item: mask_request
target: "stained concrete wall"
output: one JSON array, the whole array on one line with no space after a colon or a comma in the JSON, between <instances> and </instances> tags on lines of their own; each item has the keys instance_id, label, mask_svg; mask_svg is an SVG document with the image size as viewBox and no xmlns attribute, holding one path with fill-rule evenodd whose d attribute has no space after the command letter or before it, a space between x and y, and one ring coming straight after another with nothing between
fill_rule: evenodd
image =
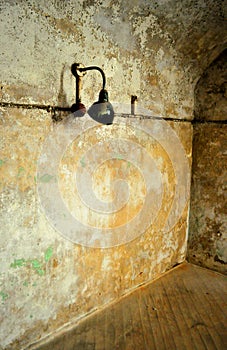
<instances>
[{"instance_id":1,"label":"stained concrete wall","mask_svg":"<svg viewBox=\"0 0 227 350\"><path fill-rule=\"evenodd\" d=\"M65 324L75 321L114 300L141 284L158 276L169 268L185 259L186 249L188 211L185 188L179 179L188 179L190 174L191 145L192 131L190 121L193 115L194 86L198 78L223 47L223 1L194 2L189 0L164 2L132 1L26 1L1 1L1 37L1 133L2 139L1 158L1 283L0 287L1 305L1 348L6 349L22 348L54 331ZM63 130L67 140L70 128L63 122L70 120L69 127L76 123L62 114L63 124L53 122L56 107L68 107L75 101L74 82L70 69L73 62L81 62L86 65L97 65L105 70L111 101L116 101L118 113L123 107L126 118L117 119L118 129L114 124L108 131L105 126L94 126L94 133L88 133L86 117L80 132L62 152L58 170L59 186L65 205L74 217L79 212L80 218L87 227L94 227L86 237L97 232L97 224L103 229L120 227L143 209L143 202L146 198L156 221L142 229L139 224L131 237L130 223L122 233L127 242L123 244L110 244L109 248L94 248L100 244L92 235L93 245L89 247L73 242L55 225L60 216L52 216L48 211L53 205L51 187L44 186L54 184L56 174L37 172L37 164L47 164L45 159L57 159L59 146L64 139L52 144L53 157L42 146L47 137L51 139L56 130ZM104 219L87 214L74 200L74 175L78 169L74 154L80 153L79 163L81 172L88 164L82 154L97 143L105 145L104 149L109 152L106 142L107 138L119 141L119 127L123 139L129 144L114 155L111 148L112 160L107 162L106 169L101 167L96 176L93 189L97 195L107 202L115 198L110 183L116 175L128 181L132 194L130 206L117 217L107 214ZM132 119L128 114L131 106L126 106L132 94L138 96L144 115L148 114L178 119L167 124L159 123L154 126L154 121L145 118L144 125L145 131L140 129L140 124L128 125ZM87 75L83 83L82 100L88 106L97 98L100 78L95 72ZM153 178L154 192L147 195L143 172L149 173L146 161L149 157L156 166ZM138 167L132 160L126 161L124 156L134 154L135 143L147 151L148 158L139 157L141 163ZM182 154L174 164L174 155L178 156L185 152L189 167L182 168ZM177 219L172 228L170 217L173 201L177 198L173 211ZM51 194L44 203L40 201L40 192ZM155 130L161 139L149 134L148 130ZM121 204L121 192L117 192L116 202Z\"/></svg>"},{"instance_id":2,"label":"stained concrete wall","mask_svg":"<svg viewBox=\"0 0 227 350\"><path fill-rule=\"evenodd\" d=\"M174 265L185 259L186 249L187 207L172 230L165 232L163 226L171 204L175 183L173 169L169 162L169 158L165 162L166 152L159 154L164 160L164 169L169 172L166 187L170 192L165 194L159 214L161 219L132 241L122 245L100 249L74 244L54 229L39 202L37 191L36 166L42 143L53 127L51 118L46 111L7 109L1 109L2 131L4 147L2 151L1 180L1 204L2 208L1 241L1 343L4 348L17 349L46 335L63 325L76 320L110 302L143 283L156 277ZM74 173L69 175L73 165L66 156L60 169L62 180L67 177L62 186L62 193L69 205L69 212L75 209L70 203L72 187L67 186ZM191 152L191 126L187 123L171 124L180 137L189 157ZM135 215L135 209L143 209L138 191L144 191L144 184L137 172L130 176L136 184L132 200L136 203L128 209L128 215ZM107 176L102 175L102 182L108 189L108 173L114 173L117 169L126 172L119 164L123 160L115 159L109 171L110 164L105 165ZM128 220L124 213L120 217L122 226ZM142 146L148 139L140 136L138 140ZM105 130L100 130L104 136L98 139L105 142ZM43 177L43 185L48 185L48 178ZM112 131L113 135L119 132L118 128ZM94 136L87 141L94 142ZM78 147L75 140L74 149ZM96 225L101 222L97 218ZM96 191L101 186L96 185ZM79 233L83 238L84 232ZM82 150L86 149L86 143Z\"/></svg>"},{"instance_id":3,"label":"stained concrete wall","mask_svg":"<svg viewBox=\"0 0 227 350\"><path fill-rule=\"evenodd\" d=\"M196 89L196 98L195 103L197 123L194 125L193 148L192 184L191 195L190 223L189 246L188 256L190 261L197 264L214 269L221 272L226 272L227 252L227 232L226 209L226 179L227 169L226 156L227 148L226 137L227 133L226 116L226 84L227 78L226 51L224 51L212 64L205 72L198 83Z\"/></svg>"},{"instance_id":4,"label":"stained concrete wall","mask_svg":"<svg viewBox=\"0 0 227 350\"><path fill-rule=\"evenodd\" d=\"M108 78L107 85L112 101L129 103L131 94L138 95L143 106L150 109L155 114L168 117L191 118L193 114L193 104L194 96L192 87L204 70L217 56L225 45L226 33L220 29L225 27L225 7L222 0L193 1L189 0L151 1L144 0L98 1L51 0L47 1L21 0L17 2L9 0L1 0L0 42L1 48L1 95L2 101L70 106L74 100L74 80L70 71L71 63L80 62L87 66L93 64L103 68ZM99 84L96 80L98 73L89 74L84 81L83 99L87 105L97 99Z\"/></svg>"}]
</instances>

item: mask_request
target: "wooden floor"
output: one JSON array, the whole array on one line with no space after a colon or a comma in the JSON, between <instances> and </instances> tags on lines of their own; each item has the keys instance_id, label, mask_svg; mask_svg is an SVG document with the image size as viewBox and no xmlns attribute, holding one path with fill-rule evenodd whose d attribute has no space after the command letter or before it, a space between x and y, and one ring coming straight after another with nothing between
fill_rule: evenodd
<instances>
[{"instance_id":1,"label":"wooden floor","mask_svg":"<svg viewBox=\"0 0 227 350\"><path fill-rule=\"evenodd\" d=\"M119 349L126 350L162 350L166 349L189 350L216 349L223 350L227 349L227 335L226 331L227 321L226 315L227 289L226 277L211 271L190 264L184 263L150 284L141 288L104 310L89 317L75 328L41 346L31 348L33 349L46 350L111 350Z\"/></svg>"}]
</instances>

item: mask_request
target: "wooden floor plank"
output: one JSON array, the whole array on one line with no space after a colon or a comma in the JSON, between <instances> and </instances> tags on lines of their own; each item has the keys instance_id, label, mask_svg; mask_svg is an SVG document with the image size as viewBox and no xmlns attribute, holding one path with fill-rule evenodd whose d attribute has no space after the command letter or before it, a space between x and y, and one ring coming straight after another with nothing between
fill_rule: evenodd
<instances>
[{"instance_id":1,"label":"wooden floor plank","mask_svg":"<svg viewBox=\"0 0 227 350\"><path fill-rule=\"evenodd\" d=\"M172 291L167 287L170 287L164 284L162 279L160 279L161 284L163 291L164 297L167 303L167 309L168 309L171 316L172 325L170 325L170 329L172 334L174 334L173 338L175 343L175 348L178 349L182 348L186 349L190 349L191 347L191 343L190 346L187 346L187 342L185 342L183 336L185 328L185 322L181 314L178 307L176 308L177 303L175 298L173 301L173 295Z\"/></svg>"},{"instance_id":2,"label":"wooden floor plank","mask_svg":"<svg viewBox=\"0 0 227 350\"><path fill-rule=\"evenodd\" d=\"M125 347L125 333L123 315L123 309L121 301L120 303L117 303L113 308L113 313L115 328L115 338L113 346L113 349L120 350L124 349Z\"/></svg>"},{"instance_id":3,"label":"wooden floor plank","mask_svg":"<svg viewBox=\"0 0 227 350\"><path fill-rule=\"evenodd\" d=\"M159 324L160 334L162 337L164 345L164 349L170 348L171 349L176 349L175 343L172 334L171 328L170 326L172 315L166 312L167 308L166 303L166 298L164 298L161 287L160 280L159 283L156 287L156 291L151 291L150 296L150 297L153 302L154 307L153 307L156 314L156 322Z\"/></svg>"},{"instance_id":4,"label":"wooden floor plank","mask_svg":"<svg viewBox=\"0 0 227 350\"><path fill-rule=\"evenodd\" d=\"M148 306L144 297L142 296L144 295L143 290L141 291L140 289L140 292L138 296L139 304L139 313L142 327L144 342L145 346L143 347L146 349L155 349L155 347L153 333L152 329L150 325L150 320L148 312Z\"/></svg>"},{"instance_id":5,"label":"wooden floor plank","mask_svg":"<svg viewBox=\"0 0 227 350\"><path fill-rule=\"evenodd\" d=\"M105 349L110 349L112 345L113 346L115 339L116 335L115 334L115 327L113 315L113 310L111 313L111 309L108 313L106 309L105 311L105 337L104 335L105 343Z\"/></svg>"},{"instance_id":6,"label":"wooden floor plank","mask_svg":"<svg viewBox=\"0 0 227 350\"><path fill-rule=\"evenodd\" d=\"M145 338L147 339L147 343L149 347L150 345L150 349L156 349L157 347L157 340L155 334L155 328L152 322L151 312L150 310L151 306L149 303L148 298L149 294L145 292L147 291L143 291L143 304L144 306L142 310L141 311L143 310L144 313L142 315L143 321L146 326L145 329Z\"/></svg>"},{"instance_id":7,"label":"wooden floor plank","mask_svg":"<svg viewBox=\"0 0 227 350\"><path fill-rule=\"evenodd\" d=\"M170 280L168 284L164 283L165 284L166 292L170 301L171 308L170 309L170 313L172 313L175 318L177 324L181 334L181 338L179 340L180 344L178 344L178 349L182 348L187 350L196 349L196 344L195 344L192 336L190 332L186 338L184 334L187 334L189 326L185 315L185 311L182 305L181 304L181 293L177 292L178 287L177 287L176 283L172 283L174 282Z\"/></svg>"},{"instance_id":8,"label":"wooden floor plank","mask_svg":"<svg viewBox=\"0 0 227 350\"><path fill-rule=\"evenodd\" d=\"M196 287L196 290L199 290L201 292L195 294L198 301L194 302L195 296L191 294L191 301L196 308L196 305L198 309L197 311L204 323L197 325L201 327L204 325L206 327L207 333L203 331L206 342L210 342L209 343L206 348L213 349L220 349L224 348L224 344L221 339L219 332L223 333L225 327L222 320L222 316L224 316L223 310L219 306L218 302L215 303L213 298L210 297L212 296L205 291L207 286L203 286L203 278L198 278L193 280L193 284L191 287L191 289ZM215 326L218 325L218 327Z\"/></svg>"},{"instance_id":9,"label":"wooden floor plank","mask_svg":"<svg viewBox=\"0 0 227 350\"><path fill-rule=\"evenodd\" d=\"M175 302L179 307L178 314L182 313L186 327L184 330L183 337L189 341L190 341L191 345L190 344L191 349L197 350L206 350L206 347L202 339L200 333L195 329L191 329L196 320L196 322L200 322L200 320L196 318L195 312L194 312L193 308L189 307L189 305L187 301L188 296L188 292L183 287L181 279L180 279L178 275L178 279L175 275L174 278L172 282L172 288L175 292L175 301L172 302ZM187 332L189 334L186 336ZM181 324L178 325L181 327Z\"/></svg>"},{"instance_id":10,"label":"wooden floor plank","mask_svg":"<svg viewBox=\"0 0 227 350\"><path fill-rule=\"evenodd\" d=\"M193 265L184 263L155 281L139 289L103 310L92 315L82 321L76 326L42 343L29 346L26 350L147 350L227 350L227 332L226 328L227 320L226 316L227 304L227 284L226 277L212 271Z\"/></svg>"}]
</instances>

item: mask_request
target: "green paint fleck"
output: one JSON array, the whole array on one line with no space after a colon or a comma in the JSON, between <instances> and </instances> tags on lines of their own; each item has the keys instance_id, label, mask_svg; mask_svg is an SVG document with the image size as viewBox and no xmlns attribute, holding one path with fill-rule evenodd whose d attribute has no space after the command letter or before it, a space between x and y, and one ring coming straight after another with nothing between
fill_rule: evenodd
<instances>
[{"instance_id":1,"label":"green paint fleck","mask_svg":"<svg viewBox=\"0 0 227 350\"><path fill-rule=\"evenodd\" d=\"M53 254L53 249L54 248L50 247L45 251L44 258L44 260L40 261L36 259L31 260L19 259L14 259L14 261L15 262L11 263L10 267L15 268L17 268L25 266L32 268L37 274L41 276L45 275L45 262L48 262L52 256ZM28 281L24 281L23 285L26 286L28 286L29 282ZM35 286L38 284L34 283L33 286Z\"/></svg>"},{"instance_id":2,"label":"green paint fleck","mask_svg":"<svg viewBox=\"0 0 227 350\"><path fill-rule=\"evenodd\" d=\"M41 276L42 276L46 273L45 272L42 268L42 266L41 262L36 259L35 259L31 261L32 268Z\"/></svg>"},{"instance_id":3,"label":"green paint fleck","mask_svg":"<svg viewBox=\"0 0 227 350\"><path fill-rule=\"evenodd\" d=\"M123 155L119 154L115 156L117 157L116 158L119 160L123 160L124 159Z\"/></svg>"},{"instance_id":4,"label":"green paint fleck","mask_svg":"<svg viewBox=\"0 0 227 350\"><path fill-rule=\"evenodd\" d=\"M33 315L30 315L30 318L33 318Z\"/></svg>"},{"instance_id":5,"label":"green paint fleck","mask_svg":"<svg viewBox=\"0 0 227 350\"><path fill-rule=\"evenodd\" d=\"M31 266L35 271L38 275L42 276L45 274L45 270L43 268L43 263L39 261L36 259L32 260L18 259L14 259L14 261L15 262L11 263L10 267L14 268L18 268L24 266ZM48 260L51 256L52 254L52 251L48 250L47 252L47 256ZM28 282L26 280L23 284L24 286L28 286Z\"/></svg>"},{"instance_id":6,"label":"green paint fleck","mask_svg":"<svg viewBox=\"0 0 227 350\"><path fill-rule=\"evenodd\" d=\"M48 262L52 256L53 254L53 249L54 248L50 247L45 251L45 261Z\"/></svg>"},{"instance_id":7,"label":"green paint fleck","mask_svg":"<svg viewBox=\"0 0 227 350\"><path fill-rule=\"evenodd\" d=\"M86 165L86 163L83 157L80 161L82 167L85 167Z\"/></svg>"},{"instance_id":8,"label":"green paint fleck","mask_svg":"<svg viewBox=\"0 0 227 350\"><path fill-rule=\"evenodd\" d=\"M39 179L39 181L43 183L47 183L54 179L55 181L55 176L47 174L42 175Z\"/></svg>"},{"instance_id":9,"label":"green paint fleck","mask_svg":"<svg viewBox=\"0 0 227 350\"><path fill-rule=\"evenodd\" d=\"M129 161L127 164L128 169L131 165L131 163Z\"/></svg>"},{"instance_id":10,"label":"green paint fleck","mask_svg":"<svg viewBox=\"0 0 227 350\"><path fill-rule=\"evenodd\" d=\"M25 259L21 258L23 259L14 259L14 261L15 262L11 263L10 267L15 268L24 266L26 263Z\"/></svg>"},{"instance_id":11,"label":"green paint fleck","mask_svg":"<svg viewBox=\"0 0 227 350\"><path fill-rule=\"evenodd\" d=\"M4 160L0 159L0 166L1 166L6 162Z\"/></svg>"},{"instance_id":12,"label":"green paint fleck","mask_svg":"<svg viewBox=\"0 0 227 350\"><path fill-rule=\"evenodd\" d=\"M43 276L45 273L46 272L42 269L37 269L36 272L41 276Z\"/></svg>"},{"instance_id":13,"label":"green paint fleck","mask_svg":"<svg viewBox=\"0 0 227 350\"><path fill-rule=\"evenodd\" d=\"M9 296L8 294L3 292L4 291L0 291L0 295L2 298L3 303Z\"/></svg>"},{"instance_id":14,"label":"green paint fleck","mask_svg":"<svg viewBox=\"0 0 227 350\"><path fill-rule=\"evenodd\" d=\"M37 269L41 267L41 263L36 259L35 259L31 261L32 267L35 269Z\"/></svg>"},{"instance_id":15,"label":"green paint fleck","mask_svg":"<svg viewBox=\"0 0 227 350\"><path fill-rule=\"evenodd\" d=\"M35 287L37 286L37 283L35 282L31 285Z\"/></svg>"},{"instance_id":16,"label":"green paint fleck","mask_svg":"<svg viewBox=\"0 0 227 350\"><path fill-rule=\"evenodd\" d=\"M25 281L23 284L23 286L26 286L27 287L29 283L27 282L29 281Z\"/></svg>"},{"instance_id":17,"label":"green paint fleck","mask_svg":"<svg viewBox=\"0 0 227 350\"><path fill-rule=\"evenodd\" d=\"M23 167L19 167L19 168L18 172L17 177L20 177L25 170Z\"/></svg>"}]
</instances>

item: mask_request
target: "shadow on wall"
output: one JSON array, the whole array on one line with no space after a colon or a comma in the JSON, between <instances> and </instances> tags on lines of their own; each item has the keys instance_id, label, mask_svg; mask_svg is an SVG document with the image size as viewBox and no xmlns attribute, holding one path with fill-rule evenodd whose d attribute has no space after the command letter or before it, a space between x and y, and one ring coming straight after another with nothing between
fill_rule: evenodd
<instances>
[{"instance_id":1,"label":"shadow on wall","mask_svg":"<svg viewBox=\"0 0 227 350\"><path fill-rule=\"evenodd\" d=\"M226 91L227 79L227 49L221 53L218 57L208 68L204 73L198 82L195 91L195 119L203 121L216 120L225 120L227 115L227 108L226 99L227 95Z\"/></svg>"},{"instance_id":2,"label":"shadow on wall","mask_svg":"<svg viewBox=\"0 0 227 350\"><path fill-rule=\"evenodd\" d=\"M68 103L67 102L67 96L64 89L64 77L66 69L66 67L64 64L61 71L60 80L60 87L58 97L58 105L62 107L69 107Z\"/></svg>"}]
</instances>

